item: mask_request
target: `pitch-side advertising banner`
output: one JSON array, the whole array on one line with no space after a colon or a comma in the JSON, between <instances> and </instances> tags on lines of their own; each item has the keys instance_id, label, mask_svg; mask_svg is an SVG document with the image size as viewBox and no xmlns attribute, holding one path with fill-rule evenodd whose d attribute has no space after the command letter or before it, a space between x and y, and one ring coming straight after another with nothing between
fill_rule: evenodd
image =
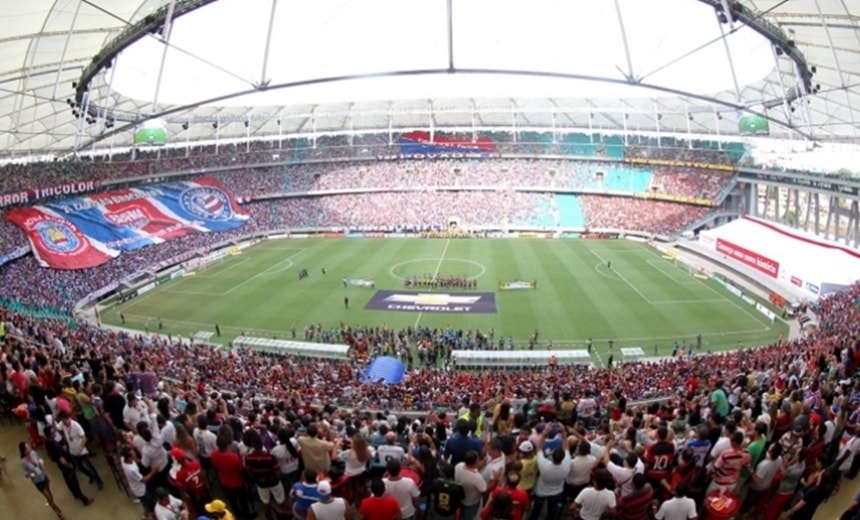
<instances>
[{"instance_id":1,"label":"pitch-side advertising banner","mask_svg":"<svg viewBox=\"0 0 860 520\"><path fill-rule=\"evenodd\" d=\"M716 251L757 270L773 278L777 278L779 274L779 270L780 266L778 262L747 249L720 238L717 238L716 245Z\"/></svg>"},{"instance_id":2,"label":"pitch-side advertising banner","mask_svg":"<svg viewBox=\"0 0 860 520\"><path fill-rule=\"evenodd\" d=\"M60 269L81 269L97 266L117 256L121 252L159 243L195 232L227 231L242 226L248 217L241 209L232 195L214 178L205 177L194 180L100 193L89 196L66 199L43 205L15 209L7 212L7 219L19 226L28 234L34 255L42 266Z\"/></svg>"}]
</instances>

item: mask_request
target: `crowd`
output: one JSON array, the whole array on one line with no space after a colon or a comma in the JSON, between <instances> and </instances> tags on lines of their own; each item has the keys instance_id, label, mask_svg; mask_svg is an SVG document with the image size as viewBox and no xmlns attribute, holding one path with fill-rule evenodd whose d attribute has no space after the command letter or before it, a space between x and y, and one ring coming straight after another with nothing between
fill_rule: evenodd
<instances>
[{"instance_id":1,"label":"crowd","mask_svg":"<svg viewBox=\"0 0 860 520\"><path fill-rule=\"evenodd\" d=\"M712 208L633 198L620 199L612 197L593 195L583 195L579 197L589 228L600 229L604 228L623 229L653 233L670 236L711 213Z\"/></svg>"},{"instance_id":2,"label":"crowd","mask_svg":"<svg viewBox=\"0 0 860 520\"><path fill-rule=\"evenodd\" d=\"M697 510L743 499L743 511L754 518L777 519L785 509L792 520L808 520L845 475L853 479L860 465L860 383L852 378L860 365L860 283L815 305L821 327L800 337L761 348L675 357L663 361L626 363L610 368L548 367L534 370L464 372L426 362L412 367L399 385L361 384L359 376L367 357L356 355L345 361L310 360L190 345L168 337L135 335L0 310L5 332L0 360L0 401L25 420L31 438L20 449L24 473L55 507L38 448L45 446L47 457L61 465L68 492L88 504L77 478L79 472L100 488L102 479L85 450L97 448L115 460L148 517L161 519L165 508L213 519L228 509L238 520L250 519L254 508L278 518L292 509L293 518L344 519L353 508L364 518L409 518L429 512L435 518L477 519L506 520L537 519L544 511L553 520L567 507L584 520L597 520L608 512L633 520L693 518ZM353 345L352 353L378 345L382 354L399 347L423 357L477 334L444 330L353 327L332 333ZM416 421L387 410L422 410ZM662 403L635 405L634 400L660 396ZM704 498L711 491L722 492L716 500Z\"/></svg>"},{"instance_id":3,"label":"crowd","mask_svg":"<svg viewBox=\"0 0 860 520\"><path fill-rule=\"evenodd\" d=\"M399 133L392 136L377 133L353 136L337 135L320 136L314 140L306 138L258 138L245 142L224 142L217 145L189 143L184 147L144 148L119 152L110 151L81 156L74 159L26 162L10 162L0 166L0 194L52 187L62 184L84 181L119 181L133 177L152 176L172 172L233 167L242 165L353 159L371 159L381 155L395 156L400 154ZM543 134L532 132L523 140L515 139L511 133L493 132L490 137L497 142L500 153L527 155L571 155L564 138L554 142ZM632 144L622 149L625 157L673 159L706 163L733 164L726 154L717 150L704 148L639 146ZM471 134L436 134L443 137L471 140Z\"/></svg>"}]
</instances>

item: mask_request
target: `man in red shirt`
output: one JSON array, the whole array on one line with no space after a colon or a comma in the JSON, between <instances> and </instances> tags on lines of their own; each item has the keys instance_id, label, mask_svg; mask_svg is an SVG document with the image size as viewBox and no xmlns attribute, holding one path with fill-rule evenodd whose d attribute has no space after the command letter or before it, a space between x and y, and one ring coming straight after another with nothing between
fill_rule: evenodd
<instances>
[{"instance_id":1,"label":"man in red shirt","mask_svg":"<svg viewBox=\"0 0 860 520\"><path fill-rule=\"evenodd\" d=\"M174 480L174 484L182 493L191 517L195 517L204 513L205 504L211 501L211 496L207 487L205 476L202 471L201 465L197 460L189 459L181 448L175 447L169 452L179 467Z\"/></svg>"},{"instance_id":2,"label":"man in red shirt","mask_svg":"<svg viewBox=\"0 0 860 520\"><path fill-rule=\"evenodd\" d=\"M646 453L646 469L645 474L653 487L658 490L662 480L670 480L670 476L674 465L675 455L675 444L668 440L668 428L661 425L657 431L657 441L648 446Z\"/></svg>"},{"instance_id":3,"label":"man in red shirt","mask_svg":"<svg viewBox=\"0 0 860 520\"><path fill-rule=\"evenodd\" d=\"M524 513L530 508L530 500L528 492L518 487L520 480L520 474L516 471L512 471L507 474L507 479L504 486L498 486L491 492L491 499L488 503L487 507L491 507L490 505L493 499L501 492L506 492L510 497L512 501L511 520L522 520Z\"/></svg>"},{"instance_id":4,"label":"man in red shirt","mask_svg":"<svg viewBox=\"0 0 860 520\"><path fill-rule=\"evenodd\" d=\"M231 509L238 518L247 518L251 516L250 498L244 482L244 465L239 455L230 449L230 439L220 435L216 440L217 450L210 455L211 463L226 497L230 503Z\"/></svg>"},{"instance_id":5,"label":"man in red shirt","mask_svg":"<svg viewBox=\"0 0 860 520\"><path fill-rule=\"evenodd\" d=\"M359 509L359 515L361 520L402 520L400 506L395 498L388 496L384 496L385 492L385 485L383 481L379 479L374 479L370 486L372 495L361 502Z\"/></svg>"}]
</instances>

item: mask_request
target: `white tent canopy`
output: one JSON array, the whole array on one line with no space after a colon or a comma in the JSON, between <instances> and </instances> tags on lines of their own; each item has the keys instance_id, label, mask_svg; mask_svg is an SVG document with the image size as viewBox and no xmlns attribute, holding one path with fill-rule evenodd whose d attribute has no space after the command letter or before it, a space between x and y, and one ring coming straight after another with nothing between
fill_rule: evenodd
<instances>
[{"instance_id":1,"label":"white tent canopy","mask_svg":"<svg viewBox=\"0 0 860 520\"><path fill-rule=\"evenodd\" d=\"M771 128L779 136L798 135L786 127L820 140L857 140L860 124L860 3L841 0L741 0L734 2L781 32L815 69L811 84L818 93L790 104L779 101L802 90L788 52L776 52L763 37L734 19L719 21L714 7L724 3L701 0L618 0L614 2L572 2L568 0L452 0L450 48L446 0L406 0L283 2L256 0L217 0L175 19L167 46L164 32L149 34L126 49L91 81L91 98L104 109L93 124L76 120L68 103L84 68L119 35L175 0L28 0L0 4L0 146L6 155L53 154L92 144L126 146L132 142L133 125L118 122L115 128L106 126L108 111L130 115L168 112L170 139L180 141L298 132L455 126L560 127L723 135L737 133L737 114L726 104L756 107L786 126ZM181 124L207 118L250 125ZM512 76L473 74L475 70L520 72ZM356 74L364 78L320 83L323 79ZM284 89L254 89L260 85L296 84ZM309 123L308 114L328 114ZM262 113L273 115L268 120L250 117ZM419 70L442 71L423 76ZM256 94L235 96L245 90Z\"/></svg>"},{"instance_id":2,"label":"white tent canopy","mask_svg":"<svg viewBox=\"0 0 860 520\"><path fill-rule=\"evenodd\" d=\"M835 242L827 241L810 233L751 217L745 217L714 229L700 232L701 243L730 259L742 263L771 277L799 288L815 298L851 284L860 278L860 253Z\"/></svg>"}]
</instances>

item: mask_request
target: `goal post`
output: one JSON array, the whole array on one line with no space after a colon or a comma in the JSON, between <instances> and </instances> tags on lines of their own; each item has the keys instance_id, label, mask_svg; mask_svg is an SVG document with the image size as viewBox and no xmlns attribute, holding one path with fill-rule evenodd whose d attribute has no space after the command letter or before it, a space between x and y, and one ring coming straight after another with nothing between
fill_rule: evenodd
<instances>
[{"instance_id":1,"label":"goal post","mask_svg":"<svg viewBox=\"0 0 860 520\"><path fill-rule=\"evenodd\" d=\"M704 267L699 265L693 260L682 255L674 256L673 264L679 268L684 270L691 276L702 279L709 279L712 277L712 273Z\"/></svg>"}]
</instances>

